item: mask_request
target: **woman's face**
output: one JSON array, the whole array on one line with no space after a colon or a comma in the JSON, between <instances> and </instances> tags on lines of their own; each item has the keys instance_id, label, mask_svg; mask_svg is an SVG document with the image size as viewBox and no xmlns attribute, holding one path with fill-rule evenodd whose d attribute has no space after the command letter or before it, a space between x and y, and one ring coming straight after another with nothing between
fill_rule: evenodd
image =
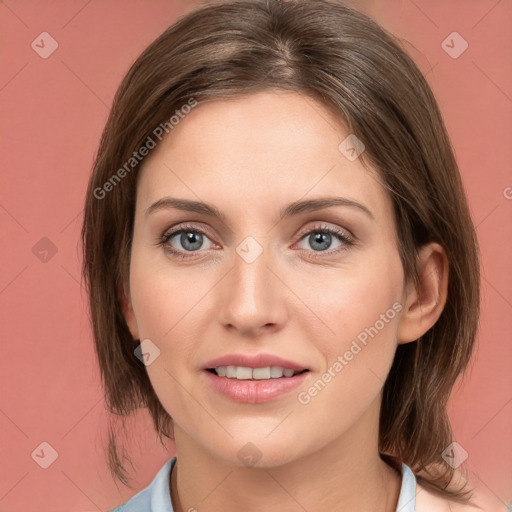
<instances>
[{"instance_id":1,"label":"woman's face","mask_svg":"<svg viewBox=\"0 0 512 512\"><path fill-rule=\"evenodd\" d=\"M377 428L380 394L395 353L404 291L404 277L398 251L391 200L378 180L361 163L348 132L324 106L310 98L294 93L269 91L235 99L197 105L146 158L139 178L130 271L130 295L132 311L126 314L133 336L143 342L149 378L164 408L173 418L177 449L191 443L197 450L236 465L245 464L243 456L262 457L259 464L273 466L316 452L339 440L364 439ZM213 359L235 355L257 356L263 354L283 358L308 371L297 377L269 378L263 369L256 381L239 381L217 376L205 369ZM165 205L168 198L207 203L223 214L223 220L204 211L190 211ZM317 209L295 207L282 217L289 205L328 198L343 198L346 203ZM263 359L253 367L281 366ZM186 231L164 239L165 235L182 228ZM297 383L290 390L288 378ZM227 395L219 391L223 381Z\"/></svg>"}]
</instances>

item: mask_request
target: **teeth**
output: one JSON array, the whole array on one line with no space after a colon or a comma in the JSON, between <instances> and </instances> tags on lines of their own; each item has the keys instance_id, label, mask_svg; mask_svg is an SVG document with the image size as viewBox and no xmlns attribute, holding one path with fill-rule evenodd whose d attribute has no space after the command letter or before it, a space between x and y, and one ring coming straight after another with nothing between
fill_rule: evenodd
<instances>
[{"instance_id":1,"label":"teeth","mask_svg":"<svg viewBox=\"0 0 512 512\"><path fill-rule=\"evenodd\" d=\"M260 368L256 368L233 366L222 366L214 368L218 376L223 376L240 380L261 380L273 378L290 377L298 373L292 369L288 369L276 366Z\"/></svg>"},{"instance_id":2,"label":"teeth","mask_svg":"<svg viewBox=\"0 0 512 512\"><path fill-rule=\"evenodd\" d=\"M270 379L271 377L271 367L265 367L263 368L254 368L252 371L252 378L256 380L265 379ZM237 376L238 378L238 373Z\"/></svg>"}]
</instances>

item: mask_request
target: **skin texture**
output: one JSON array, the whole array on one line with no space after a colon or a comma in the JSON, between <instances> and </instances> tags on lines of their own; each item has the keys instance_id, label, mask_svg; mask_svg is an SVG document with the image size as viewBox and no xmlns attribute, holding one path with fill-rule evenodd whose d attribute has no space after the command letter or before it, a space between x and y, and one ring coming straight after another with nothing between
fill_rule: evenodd
<instances>
[{"instance_id":1,"label":"skin texture","mask_svg":"<svg viewBox=\"0 0 512 512\"><path fill-rule=\"evenodd\" d=\"M445 305L448 275L447 259L438 243L423 247L417 264L423 279L419 291L406 283L399 255L391 199L377 178L357 160L349 161L337 147L349 134L332 112L311 98L294 93L268 91L241 98L211 102L197 106L145 160L138 185L129 285L125 299L125 317L135 340L151 339L161 353L146 369L159 400L172 417L178 462L171 480L172 499L177 512L194 507L199 511L242 510L290 511L321 510L395 511L402 478L378 456L378 423L382 389L398 344L415 341L435 323ZM208 386L202 367L210 359L233 353L258 354L271 353L300 363L311 370L301 388L264 404L241 404L222 397ZM364 329L374 325L397 302L402 308L306 406L296 397L318 380ZM291 202L326 196L345 197L367 206L374 219L356 207L336 206L279 220L279 211ZM168 209L145 215L148 207L165 196L209 202L225 214L226 222L200 214ZM175 258L159 244L163 235L187 223L204 233L199 249L187 251L177 234L166 245L191 256L186 259ZM310 234L324 226L338 228L355 241L351 246L333 236L319 247ZM263 253L249 264L235 250L248 235L259 243ZM255 467L246 467L236 454L250 441L262 454Z\"/></svg>"}]
</instances>

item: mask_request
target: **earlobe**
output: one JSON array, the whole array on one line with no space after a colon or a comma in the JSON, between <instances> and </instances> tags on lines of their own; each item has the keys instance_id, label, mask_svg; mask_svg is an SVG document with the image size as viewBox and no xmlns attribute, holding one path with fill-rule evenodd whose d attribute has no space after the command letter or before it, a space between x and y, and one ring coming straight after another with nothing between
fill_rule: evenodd
<instances>
[{"instance_id":1,"label":"earlobe","mask_svg":"<svg viewBox=\"0 0 512 512\"><path fill-rule=\"evenodd\" d=\"M430 243L421 248L418 257L417 264L419 280L419 285L417 289L411 285L405 298L403 311L400 321L398 332L398 343L402 344L417 340L435 324L442 312L446 303L448 286L448 260L442 247L436 243Z\"/></svg>"},{"instance_id":2,"label":"earlobe","mask_svg":"<svg viewBox=\"0 0 512 512\"><path fill-rule=\"evenodd\" d=\"M136 321L135 316L131 302L129 298L129 291L121 283L118 287L118 293L119 301L122 307L122 311L127 325L135 341L139 339L138 327Z\"/></svg>"}]
</instances>

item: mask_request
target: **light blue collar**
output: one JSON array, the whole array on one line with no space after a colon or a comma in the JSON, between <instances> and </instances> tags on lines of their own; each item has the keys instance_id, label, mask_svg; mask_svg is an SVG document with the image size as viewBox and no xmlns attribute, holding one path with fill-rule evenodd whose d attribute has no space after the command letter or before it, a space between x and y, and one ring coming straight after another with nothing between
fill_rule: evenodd
<instances>
[{"instance_id":1,"label":"light blue collar","mask_svg":"<svg viewBox=\"0 0 512 512\"><path fill-rule=\"evenodd\" d=\"M410 468L406 464L402 463L402 481L398 504L397 505L396 512L415 512L416 492L416 479L414 474Z\"/></svg>"}]
</instances>

